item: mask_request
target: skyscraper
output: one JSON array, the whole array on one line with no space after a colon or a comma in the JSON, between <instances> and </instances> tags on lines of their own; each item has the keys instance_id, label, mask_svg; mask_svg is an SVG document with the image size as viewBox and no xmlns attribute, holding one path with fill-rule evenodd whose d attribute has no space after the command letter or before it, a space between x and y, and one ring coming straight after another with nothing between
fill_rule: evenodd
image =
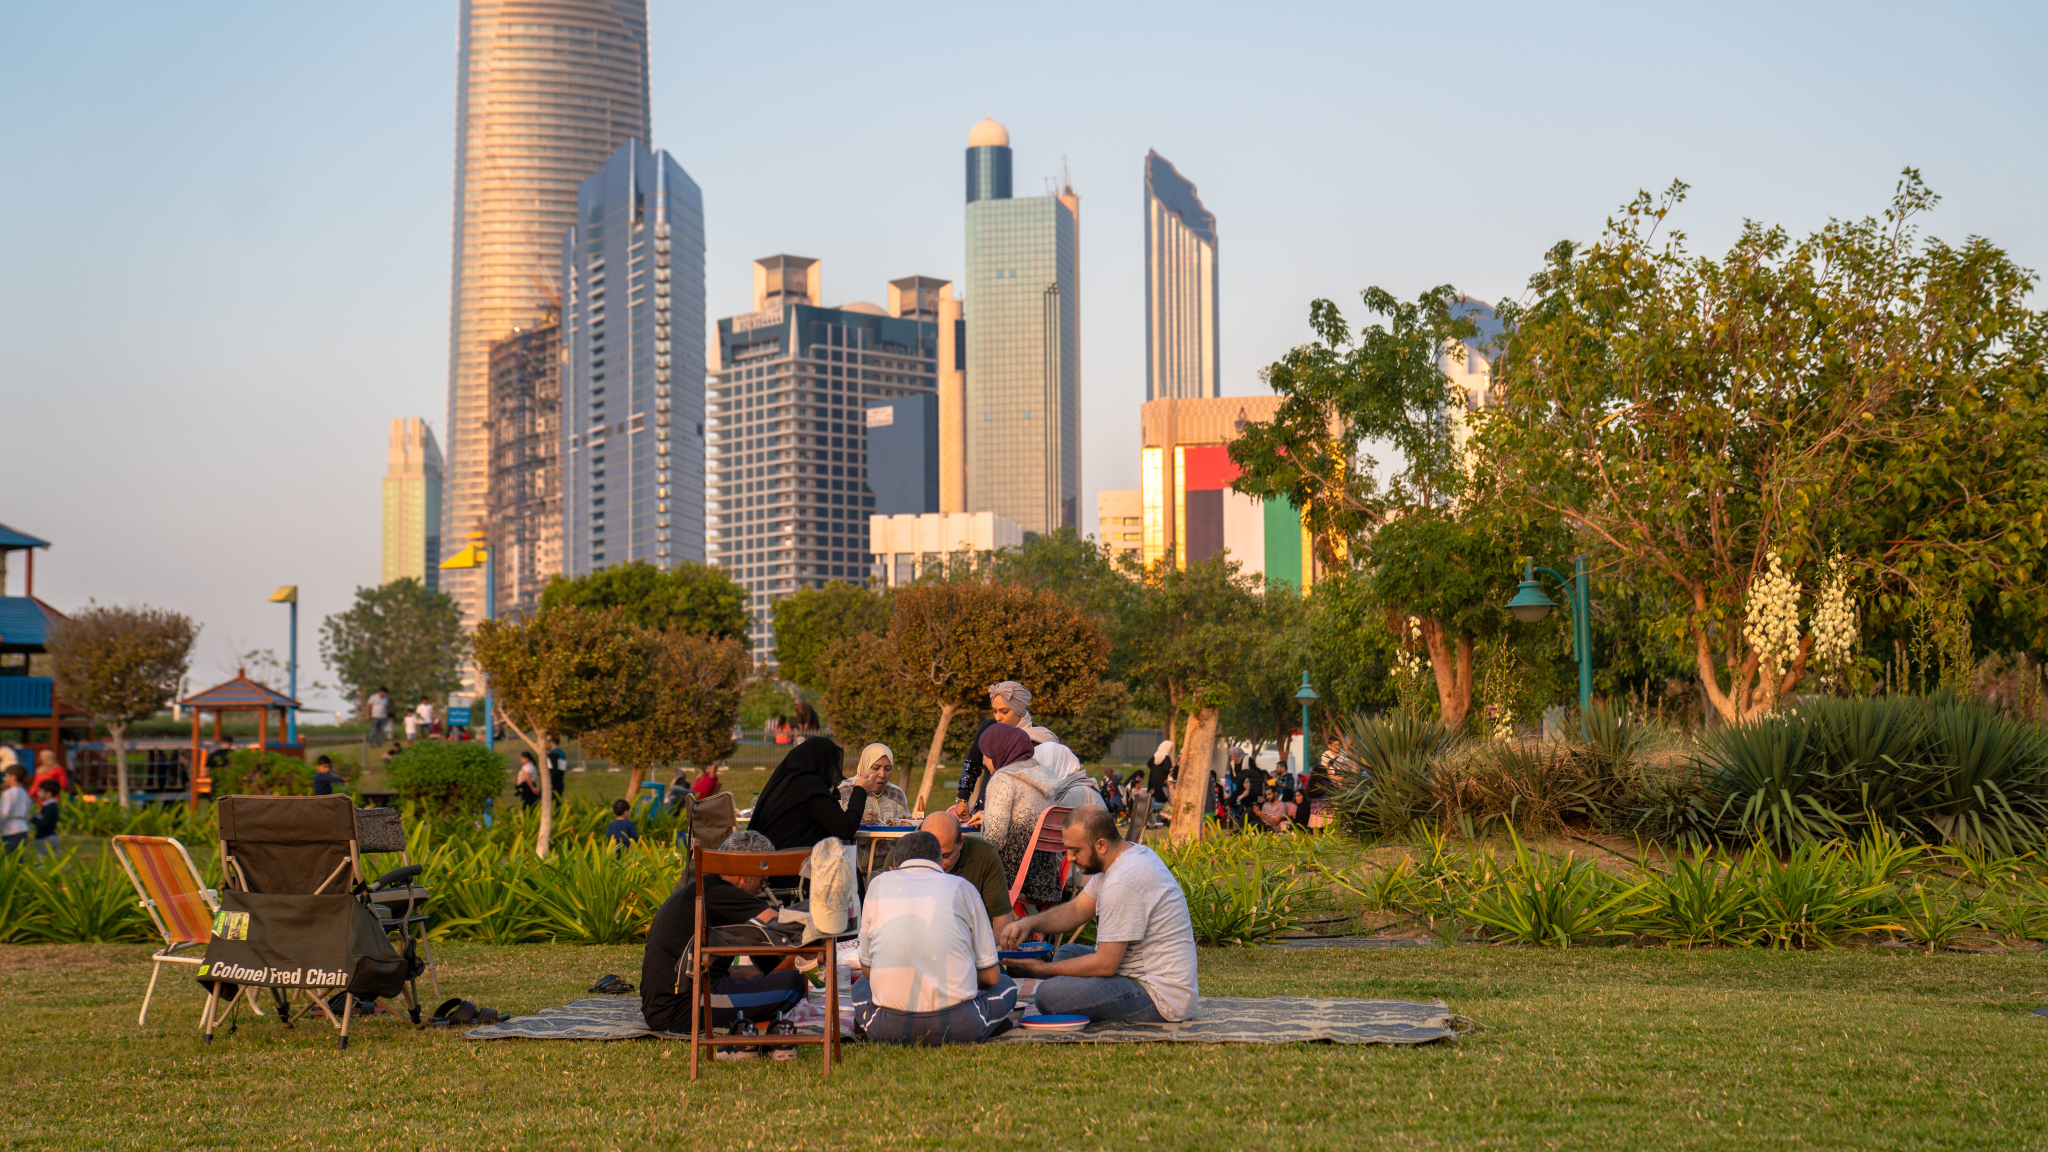
<instances>
[{"instance_id":1,"label":"skyscraper","mask_svg":"<svg viewBox=\"0 0 2048 1152\"><path fill-rule=\"evenodd\" d=\"M1059 196L1011 198L1011 154L1007 129L990 119L973 126L966 155L966 335L965 412L967 509L996 512L1028 532L1045 534L1064 526L1077 528L1080 485L1078 197L1068 185Z\"/></svg>"},{"instance_id":2,"label":"skyscraper","mask_svg":"<svg viewBox=\"0 0 2048 1152\"><path fill-rule=\"evenodd\" d=\"M704 227L700 189L665 151L652 152L636 140L627 142L582 184L576 203L576 223L560 237L560 277L564 286L563 503L564 572L572 577L624 562L646 560L665 570L681 560L704 561Z\"/></svg>"},{"instance_id":3,"label":"skyscraper","mask_svg":"<svg viewBox=\"0 0 2048 1152\"><path fill-rule=\"evenodd\" d=\"M499 615L522 618L539 609L540 592L550 577L562 572L561 451L563 446L560 324L553 314L538 325L519 330L490 347L491 460L488 540L496 568L496 604Z\"/></svg>"},{"instance_id":4,"label":"skyscraper","mask_svg":"<svg viewBox=\"0 0 2048 1152\"><path fill-rule=\"evenodd\" d=\"M449 472L442 519L457 536L479 527L487 507L490 459L489 346L542 318L558 291L562 231L575 223L578 186L627 140L650 138L646 0L462 0L460 30L448 425ZM471 623L482 615L482 569L448 572L448 583Z\"/></svg>"},{"instance_id":5,"label":"skyscraper","mask_svg":"<svg viewBox=\"0 0 2048 1152\"><path fill-rule=\"evenodd\" d=\"M933 394L937 386L940 315L951 296L949 282L916 276L890 282L890 309L861 301L834 308L821 307L821 263L812 258L778 255L754 261L754 311L717 321L717 362L711 366L711 556L748 590L754 652L759 659L773 661L772 603L800 588L820 586L828 580L864 580L869 571L868 515L876 499L867 489L867 405L876 400Z\"/></svg>"},{"instance_id":6,"label":"skyscraper","mask_svg":"<svg viewBox=\"0 0 2048 1152\"><path fill-rule=\"evenodd\" d=\"M401 418L392 420L387 458L387 473L383 480L382 561L381 584L405 577L420 579L429 590L438 590L443 496L443 458L425 419Z\"/></svg>"},{"instance_id":7,"label":"skyscraper","mask_svg":"<svg viewBox=\"0 0 2048 1152\"><path fill-rule=\"evenodd\" d=\"M1145 400L1214 398L1220 395L1219 365L1217 241L1214 216L1201 205L1195 186L1180 175L1171 163L1151 150L1145 160L1145 256L1147 388Z\"/></svg>"}]
</instances>

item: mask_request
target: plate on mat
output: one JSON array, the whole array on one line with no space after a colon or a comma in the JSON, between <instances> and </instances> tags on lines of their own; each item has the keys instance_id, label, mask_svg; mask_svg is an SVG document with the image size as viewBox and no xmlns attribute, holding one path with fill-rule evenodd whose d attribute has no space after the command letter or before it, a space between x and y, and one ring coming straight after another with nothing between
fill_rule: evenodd
<instances>
[{"instance_id":1,"label":"plate on mat","mask_svg":"<svg viewBox=\"0 0 2048 1152\"><path fill-rule=\"evenodd\" d=\"M1090 1019L1083 1015L1046 1015L1029 1015L1021 1017L1019 1024L1024 1028L1036 1031L1077 1031L1086 1027Z\"/></svg>"},{"instance_id":2,"label":"plate on mat","mask_svg":"<svg viewBox=\"0 0 2048 1152\"><path fill-rule=\"evenodd\" d=\"M907 833L916 830L914 825L864 825L858 825L858 831L867 832L898 832Z\"/></svg>"},{"instance_id":3,"label":"plate on mat","mask_svg":"<svg viewBox=\"0 0 2048 1152\"><path fill-rule=\"evenodd\" d=\"M1028 944L1022 948L1014 950L999 951L999 960L1044 959L1050 956L1052 951L1052 943L1040 941Z\"/></svg>"}]
</instances>

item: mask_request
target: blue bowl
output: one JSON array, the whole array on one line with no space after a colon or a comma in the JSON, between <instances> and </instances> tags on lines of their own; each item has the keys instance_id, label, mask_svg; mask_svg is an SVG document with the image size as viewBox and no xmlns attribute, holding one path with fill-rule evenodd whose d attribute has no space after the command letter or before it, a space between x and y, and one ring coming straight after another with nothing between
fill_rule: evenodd
<instances>
[{"instance_id":1,"label":"blue bowl","mask_svg":"<svg viewBox=\"0 0 2048 1152\"><path fill-rule=\"evenodd\" d=\"M1049 942L1035 942L1017 950L999 951L999 958L1003 960L1044 959L1051 955L1054 946Z\"/></svg>"}]
</instances>

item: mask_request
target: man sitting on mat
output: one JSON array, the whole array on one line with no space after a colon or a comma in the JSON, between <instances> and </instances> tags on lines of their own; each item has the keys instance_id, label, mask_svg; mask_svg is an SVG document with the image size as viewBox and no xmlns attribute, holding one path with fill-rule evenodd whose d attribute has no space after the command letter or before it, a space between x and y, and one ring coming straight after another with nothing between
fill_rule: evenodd
<instances>
[{"instance_id":1,"label":"man sitting on mat","mask_svg":"<svg viewBox=\"0 0 2048 1152\"><path fill-rule=\"evenodd\" d=\"M993 932L980 895L969 881L944 871L939 838L921 830L899 838L891 849L889 871L872 879L862 909L855 982L848 1000L855 1024L873 1041L932 1046L983 1041L1006 1027L1019 992L1016 983L1000 971Z\"/></svg>"},{"instance_id":2,"label":"man sitting on mat","mask_svg":"<svg viewBox=\"0 0 2048 1152\"><path fill-rule=\"evenodd\" d=\"M1009 882L1000 855L994 846L983 838L966 836L957 816L946 809L927 815L919 830L933 834L940 843L940 863L948 873L966 880L979 892L991 922L992 929L998 932L1015 918L1008 891Z\"/></svg>"},{"instance_id":3,"label":"man sitting on mat","mask_svg":"<svg viewBox=\"0 0 2048 1152\"><path fill-rule=\"evenodd\" d=\"M648 1026L662 1032L689 1033L691 1019L689 951L694 940L697 879L677 890L665 901L651 923L644 956L641 983L643 1015ZM726 1027L740 1019L755 1020L773 1018L803 1002L809 985L803 975L788 967L754 978L731 977L732 957L715 955L708 966L707 977L711 982L711 1027ZM776 909L759 895L764 882L762 876L713 876L703 877L707 918L712 926L731 926L753 921L768 923L776 918ZM765 853L777 850L765 834L737 830L724 841L719 851Z\"/></svg>"},{"instance_id":4,"label":"man sitting on mat","mask_svg":"<svg viewBox=\"0 0 2048 1152\"><path fill-rule=\"evenodd\" d=\"M1055 937L1098 917L1095 948L1070 943L1058 949L1051 960L1011 960L1013 970L1042 979L1034 998L1038 1013L1086 1015L1089 1019L1146 1023L1193 1019L1199 1009L1196 950L1188 908L1181 887L1159 857L1149 848L1124 841L1111 815L1101 806L1087 806L1070 813L1062 832L1067 854L1089 879L1080 896L1008 925L1000 935L1004 949L1014 949L1036 932Z\"/></svg>"}]
</instances>

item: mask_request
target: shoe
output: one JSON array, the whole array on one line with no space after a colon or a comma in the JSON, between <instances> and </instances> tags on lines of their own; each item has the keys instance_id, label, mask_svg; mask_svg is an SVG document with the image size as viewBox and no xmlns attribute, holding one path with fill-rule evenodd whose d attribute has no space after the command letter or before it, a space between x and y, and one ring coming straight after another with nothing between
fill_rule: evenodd
<instances>
[{"instance_id":1,"label":"shoe","mask_svg":"<svg viewBox=\"0 0 2048 1152\"><path fill-rule=\"evenodd\" d=\"M714 1049L714 1060L740 1060L757 1058L759 1050L751 1046L722 1046ZM736 1022L727 1033L731 1036L751 1036L758 1035L753 1022L743 1019Z\"/></svg>"},{"instance_id":2,"label":"shoe","mask_svg":"<svg viewBox=\"0 0 2048 1152\"><path fill-rule=\"evenodd\" d=\"M797 1059L798 1051L795 1045L769 1047L769 1055L776 1061L791 1061ZM788 1021L778 1019L768 1028L768 1034L775 1036L792 1036L797 1034L797 1027Z\"/></svg>"}]
</instances>

